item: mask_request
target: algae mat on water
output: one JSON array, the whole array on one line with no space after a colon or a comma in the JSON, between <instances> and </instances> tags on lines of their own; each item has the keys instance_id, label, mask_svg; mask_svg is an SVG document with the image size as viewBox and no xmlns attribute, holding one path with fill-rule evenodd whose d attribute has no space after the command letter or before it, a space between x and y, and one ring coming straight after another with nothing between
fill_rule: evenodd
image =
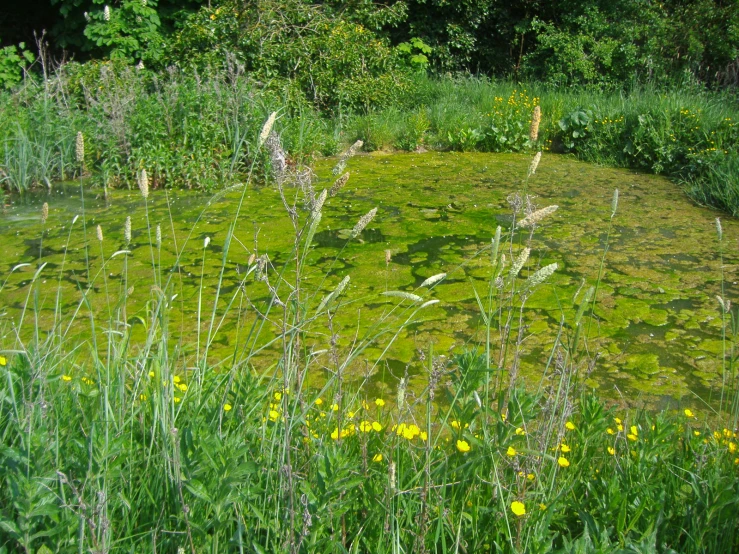
<instances>
[{"instance_id":1,"label":"algae mat on water","mask_svg":"<svg viewBox=\"0 0 739 554\"><path fill-rule=\"evenodd\" d=\"M538 384L563 319L565 334L574 316L573 299L583 283L594 285L604 250L614 188L621 192L588 344L590 353L600 355L587 383L609 398L658 404L671 399L692 400L692 392L707 400L722 381L722 322L716 295L735 298L738 224L724 220L724 292L715 218L721 214L692 205L675 185L660 177L589 165L562 156L546 155L525 190L538 208L556 203L561 208L534 232L531 257L520 278L553 261L560 265L556 275L536 291L526 304L523 378ZM344 350L386 316L399 299L381 295L386 290L414 291L426 278L443 271L449 275L425 297L441 301L419 312L385 352L393 333L385 333L367 346L352 366L355 378L369 372L369 387L391 389L407 369L414 387L424 386L423 364L417 354L433 342L437 353L449 354L480 346L485 336L473 289L485 294L491 266L485 251L498 224L506 230L512 222L510 196L523 193L529 155L426 153L360 156L349 161L350 180L337 196L328 199L306 263L306 291L313 306L347 274L352 279L332 328ZM127 289L126 318L140 322L133 338L143 341L152 306L152 286L168 289L168 332L177 337L177 355L186 368L208 348L208 364L219 368L266 343L277 334L273 324L263 325L258 341L248 335L260 302L271 298L267 286L246 275L252 255L267 255L277 277L290 251L293 231L278 194L272 187L249 188L224 267L220 300L214 311L213 299L220 277L224 240L242 190L237 189L213 198L186 191L153 191L147 202L152 231L147 228L145 203L137 192L114 191L107 200L88 190L85 203L92 289L87 298L96 319L99 346L119 311ZM91 338L87 304L79 302L88 285L81 220L71 223L81 209L79 190L72 185L49 197L17 199L0 216L3 251L0 268L5 284L0 294L0 349L16 349L17 326L24 316L20 338L30 340L37 322L44 335L54 328L69 349ZM325 321L316 321L305 342L325 349L330 334ZM378 215L356 240L346 242L356 221L375 206ZM316 189L332 186L331 159L318 162ZM132 241L127 247L123 237L124 219L132 216ZM50 217L42 228L39 206L48 200ZM153 247L157 224L162 229L162 249ZM39 260L46 263L34 286L30 285ZM269 349L253 360L274 361L275 353ZM201 305L200 349L197 345L197 305ZM95 238L96 224L104 231L102 245ZM396 327L405 320L388 318ZM22 262L32 265L10 272ZM177 264L174 251L183 251Z\"/></svg>"}]
</instances>

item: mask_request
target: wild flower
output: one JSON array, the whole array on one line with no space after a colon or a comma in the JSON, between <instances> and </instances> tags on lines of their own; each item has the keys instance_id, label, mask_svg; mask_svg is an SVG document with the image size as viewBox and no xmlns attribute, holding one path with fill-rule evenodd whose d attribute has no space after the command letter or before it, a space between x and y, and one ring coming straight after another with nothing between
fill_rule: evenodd
<instances>
[{"instance_id":1,"label":"wild flower","mask_svg":"<svg viewBox=\"0 0 739 554\"><path fill-rule=\"evenodd\" d=\"M460 439L456 441L456 447L458 451L462 453L466 453L470 451L472 449L471 448L468 442Z\"/></svg>"},{"instance_id":2,"label":"wild flower","mask_svg":"<svg viewBox=\"0 0 739 554\"><path fill-rule=\"evenodd\" d=\"M223 405L223 410L224 412L228 412L232 410L232 406L229 404L227 403Z\"/></svg>"},{"instance_id":3,"label":"wild flower","mask_svg":"<svg viewBox=\"0 0 739 554\"><path fill-rule=\"evenodd\" d=\"M375 454L372 459L374 463L375 462L378 463L383 461L383 455L380 453L376 454Z\"/></svg>"},{"instance_id":4,"label":"wild flower","mask_svg":"<svg viewBox=\"0 0 739 554\"><path fill-rule=\"evenodd\" d=\"M570 463L566 457L560 456L557 461L557 462L559 466L564 468L569 467Z\"/></svg>"},{"instance_id":5,"label":"wild flower","mask_svg":"<svg viewBox=\"0 0 739 554\"><path fill-rule=\"evenodd\" d=\"M608 447L607 450L610 455L615 455L615 449L612 447Z\"/></svg>"},{"instance_id":6,"label":"wild flower","mask_svg":"<svg viewBox=\"0 0 739 554\"><path fill-rule=\"evenodd\" d=\"M517 452L514 447L510 446L509 446L506 452L507 456L511 457L515 457L517 454Z\"/></svg>"},{"instance_id":7,"label":"wild flower","mask_svg":"<svg viewBox=\"0 0 739 554\"><path fill-rule=\"evenodd\" d=\"M7 364L7 358L4 356L0 355L0 366L6 366Z\"/></svg>"},{"instance_id":8,"label":"wild flower","mask_svg":"<svg viewBox=\"0 0 739 554\"><path fill-rule=\"evenodd\" d=\"M560 448L563 453L567 453L571 452L571 448L566 444L562 444Z\"/></svg>"},{"instance_id":9,"label":"wild flower","mask_svg":"<svg viewBox=\"0 0 739 554\"><path fill-rule=\"evenodd\" d=\"M315 401L315 405L318 406L322 405L323 404L323 400L321 398L317 398Z\"/></svg>"},{"instance_id":10,"label":"wild flower","mask_svg":"<svg viewBox=\"0 0 739 554\"><path fill-rule=\"evenodd\" d=\"M111 18L111 10L109 6L105 4L103 12L103 17L104 21L109 22Z\"/></svg>"},{"instance_id":11,"label":"wild flower","mask_svg":"<svg viewBox=\"0 0 739 554\"><path fill-rule=\"evenodd\" d=\"M567 421L565 425L566 429L571 431L576 429L576 426L571 421Z\"/></svg>"},{"instance_id":12,"label":"wild flower","mask_svg":"<svg viewBox=\"0 0 739 554\"><path fill-rule=\"evenodd\" d=\"M72 377L68 375L62 375L62 380L65 382L70 382L72 381Z\"/></svg>"},{"instance_id":13,"label":"wild flower","mask_svg":"<svg viewBox=\"0 0 739 554\"><path fill-rule=\"evenodd\" d=\"M519 501L513 501L511 504L511 510L516 516L520 517L526 514L525 504Z\"/></svg>"},{"instance_id":14,"label":"wild flower","mask_svg":"<svg viewBox=\"0 0 739 554\"><path fill-rule=\"evenodd\" d=\"M376 399L375 400L375 404L377 407L381 407L385 406L385 402L383 399L379 398L378 398Z\"/></svg>"},{"instance_id":15,"label":"wild flower","mask_svg":"<svg viewBox=\"0 0 739 554\"><path fill-rule=\"evenodd\" d=\"M685 409L684 411L684 415L689 418L694 418L695 416L691 409Z\"/></svg>"},{"instance_id":16,"label":"wild flower","mask_svg":"<svg viewBox=\"0 0 739 554\"><path fill-rule=\"evenodd\" d=\"M373 430L376 432L378 432L382 431L383 427L379 422L375 421L371 424Z\"/></svg>"},{"instance_id":17,"label":"wild flower","mask_svg":"<svg viewBox=\"0 0 739 554\"><path fill-rule=\"evenodd\" d=\"M518 427L517 429L516 427L515 433L516 435L523 436L526 434L524 429L520 427Z\"/></svg>"},{"instance_id":18,"label":"wild flower","mask_svg":"<svg viewBox=\"0 0 739 554\"><path fill-rule=\"evenodd\" d=\"M268 412L268 417L270 421L275 422L279 419L280 415L280 413L276 410L273 409Z\"/></svg>"}]
</instances>

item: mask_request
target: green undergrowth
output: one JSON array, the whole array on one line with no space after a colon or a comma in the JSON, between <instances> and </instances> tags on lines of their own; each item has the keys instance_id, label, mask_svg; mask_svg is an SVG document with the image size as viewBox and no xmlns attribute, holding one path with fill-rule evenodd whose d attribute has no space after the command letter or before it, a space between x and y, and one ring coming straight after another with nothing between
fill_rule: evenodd
<instances>
[{"instance_id":1,"label":"green undergrowth","mask_svg":"<svg viewBox=\"0 0 739 554\"><path fill-rule=\"evenodd\" d=\"M146 225L140 235L151 271L147 287L129 287L126 264L131 253L131 227L125 227L123 248L106 255L104 230L83 209L69 228L85 258L73 293L47 279L43 244L18 315L3 317L0 338L0 547L8 552L452 552L730 552L738 548L739 472L738 440L739 392L735 362L736 311L721 297L723 327L721 388L702 408L673 411L623 410L588 393L587 380L599 361L591 343L598 321L594 311L602 300L601 272L564 301L556 340L539 358L539 379L523 381L521 367L533 321L525 308L563 267L539 258L534 233L558 207L533 208L529 191L536 168L533 162L518 194L510 195L510 225L494 227L484 247L470 252L465 262L487 276L483 286L474 286L474 309L486 336L479 345L441 356L431 339L418 347L414 363L425 384L411 389L407 366L394 388L378 395L366 386L373 374L384 370L385 354L400 334L439 303L434 290L447 282L447 272L432 274L421 282L357 298L351 291L352 268L339 264L344 248L359 241L378 213L376 204L339 237L344 245L318 277L308 261L322 229L328 190L319 191L307 166L284 164L285 152L270 120L253 141L257 150L218 246L194 234L203 209L185 238L175 241L173 270L194 250L203 276L209 248L221 257L210 286L198 287L196 312L177 322L171 308L181 291L179 271L162 271L161 250L167 236L150 220L151 191L147 173L137 175ZM263 250L258 232L237 286L226 286L230 249L246 247L236 231L248 220L248 195L262 155L270 159L270 171L259 178L273 186L289 223L281 232L288 247L276 257ZM359 321L362 308L376 301L385 305L366 331L339 330L337 314L348 312ZM611 243L620 195L613 190L602 238L601 265ZM235 319L229 355L213 354L227 318ZM55 298L50 317L41 317L41 299L51 290ZM346 192L346 173L331 186L332 199ZM122 279L113 282L107 269L120 260L124 265ZM81 135L76 144L77 170L87 161ZM340 176L359 144L342 155L336 173ZM91 328L85 339L68 332L78 322ZM145 297L145 310L130 313L133 296ZM107 299L100 311L90 305L95 294ZM49 268L63 272L69 238L60 264ZM12 275L31 263L3 275L3 289Z\"/></svg>"},{"instance_id":2,"label":"green undergrowth","mask_svg":"<svg viewBox=\"0 0 739 554\"><path fill-rule=\"evenodd\" d=\"M147 167L155 187L178 187L214 190L228 185L258 159L254 135L268 113L278 108L281 137L297 161L338 153L359 138L364 141L364 150L412 150L424 149L493 152L520 152L536 147L553 152L570 152L585 160L606 165L641 169L671 177L697 202L717 207L734 215L739 213L739 187L736 170L739 147L739 116L734 96L689 88L666 90L645 88L619 93L463 78L414 76L401 93L373 105L370 111L339 105L321 110L314 99L306 98L298 85L288 79L256 80L233 60L221 71L211 71L206 75L174 68L159 74L109 61L67 65L42 82L29 78L21 87L0 96L0 113L5 123L0 134L0 179L7 190L20 191L73 177L79 169L73 162L73 140L78 129L90 137L84 170L101 187L132 187L138 170ZM528 135L533 106L541 105L543 116L539 137L533 143Z\"/></svg>"}]
</instances>

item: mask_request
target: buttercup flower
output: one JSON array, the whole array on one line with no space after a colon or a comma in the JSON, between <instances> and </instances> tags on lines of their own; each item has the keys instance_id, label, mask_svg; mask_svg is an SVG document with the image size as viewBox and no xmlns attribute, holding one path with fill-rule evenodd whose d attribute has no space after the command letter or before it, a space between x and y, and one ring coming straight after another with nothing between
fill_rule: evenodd
<instances>
[{"instance_id":1,"label":"buttercup flower","mask_svg":"<svg viewBox=\"0 0 739 554\"><path fill-rule=\"evenodd\" d=\"M468 442L467 442L463 440L457 440L456 445L456 447L460 452L465 453L469 452L471 448Z\"/></svg>"},{"instance_id":2,"label":"buttercup flower","mask_svg":"<svg viewBox=\"0 0 739 554\"><path fill-rule=\"evenodd\" d=\"M227 403L223 405L223 410L226 412L230 411L232 408L233 407L229 404Z\"/></svg>"},{"instance_id":3,"label":"buttercup flower","mask_svg":"<svg viewBox=\"0 0 739 554\"><path fill-rule=\"evenodd\" d=\"M511 510L515 515L520 517L524 515L525 515L526 511L525 506L522 502L518 501L514 501L511 505Z\"/></svg>"},{"instance_id":4,"label":"buttercup flower","mask_svg":"<svg viewBox=\"0 0 739 554\"><path fill-rule=\"evenodd\" d=\"M559 457L557 461L560 466L564 468L569 467L570 463L565 457Z\"/></svg>"}]
</instances>

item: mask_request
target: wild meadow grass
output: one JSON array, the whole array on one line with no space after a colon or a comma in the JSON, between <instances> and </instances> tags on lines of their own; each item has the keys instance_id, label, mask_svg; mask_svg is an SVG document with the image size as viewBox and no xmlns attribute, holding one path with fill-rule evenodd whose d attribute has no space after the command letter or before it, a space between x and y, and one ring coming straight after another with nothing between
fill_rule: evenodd
<instances>
[{"instance_id":1,"label":"wild meadow grass","mask_svg":"<svg viewBox=\"0 0 739 554\"><path fill-rule=\"evenodd\" d=\"M583 383L598 361L587 347L600 275L578 291L550 352L541 361L541 381L523 384L517 371L526 348L526 303L559 267L536 266L532 232L558 207L533 208L525 189L511 197L512 225L492 231L489 245L474 255L485 260L490 274L485 290L474 290L487 338L481 348L443 357L429 343L415 359L427 381L422 391L410 390L406 374L391 395L371 395L364 383L383 363L383 357L367 358L370 345L388 350L400 333L426 310L435 309L434 287L445 285L446 273L434 275L412 290L387 290L379 296L387 310L362 334L343 341L335 325L337 316L369 300L351 298L351 274L330 270L318 282L306 279L306 260L321 222L327 190L316 191L308 165L292 164L271 118L249 142L257 149L222 244L221 269L215 290L199 288L196 345L184 343L169 315L177 290L178 273L160 265L161 233L147 221L148 256L151 260L151 288L130 290L125 275L116 283L106 280L105 265L129 260L130 220L126 220L125 247L111 254L102 227L87 233L84 212L73 219L68 234L85 232L88 256L102 258L99 271L89 261L71 313L64 309L59 285L50 322L40 316L40 287L64 269L47 267L42 257L12 271L31 271L26 300L17 319L4 318L0 336L0 548L8 552L726 552L739 549L738 389L733 350L725 359L720 402L678 412L625 411L589 393ZM239 287L226 292L221 286L236 227L243 223L245 191L259 179L277 187L293 231L292 248L279 266L255 246ZM238 319L232 355L215 357L211 350L226 316ZM341 156L330 195L347 195L345 170L358 143ZM208 236L202 244L191 237L176 246L177 259L189 249L201 252L202 265L213 253ZM722 296L727 351L734 346L735 311ZM355 240L378 213L375 208L357 220L346 242ZM133 294L147 296L146 314L126 312ZM72 339L68 329L81 321L90 326L87 340ZM137 178L141 195L156 194L145 171ZM93 295L105 295L104 310L92 310ZM617 190L611 204L611 221L619 216ZM77 159L87 162L89 153L78 140ZM306 385L316 373L324 377L318 387ZM533 158L529 178L546 155ZM528 127L526 140L540 140ZM259 176L265 158L270 172Z\"/></svg>"}]
</instances>

